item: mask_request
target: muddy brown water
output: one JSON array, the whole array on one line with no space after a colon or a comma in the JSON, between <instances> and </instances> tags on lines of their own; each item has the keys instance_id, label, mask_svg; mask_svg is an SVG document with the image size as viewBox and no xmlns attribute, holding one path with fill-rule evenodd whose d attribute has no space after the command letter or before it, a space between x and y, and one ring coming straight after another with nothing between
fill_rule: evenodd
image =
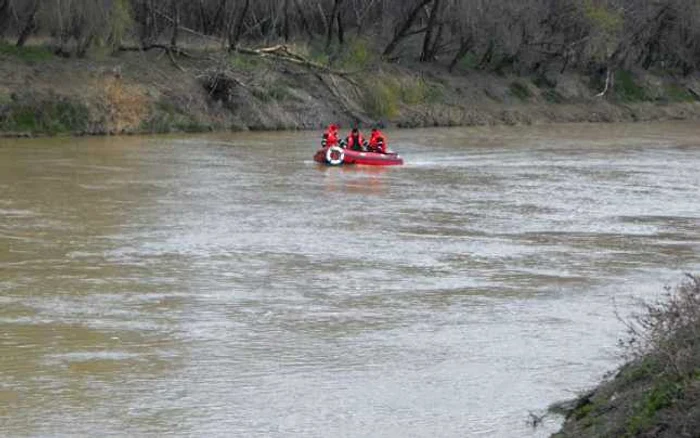
<instances>
[{"instance_id":1,"label":"muddy brown water","mask_svg":"<svg viewBox=\"0 0 700 438\"><path fill-rule=\"evenodd\" d=\"M662 123L645 125L582 125L389 131L392 147L402 152L407 164L401 168L326 168L310 161L319 133L227 134L181 137L0 140L0 434L7 436L88 436L511 437L548 436L560 422L551 416L535 431L527 425L528 415L591 385L620 363L616 342L625 330L615 314L629 315L637 298L652 298L687 272L700 271L700 123Z\"/></svg>"}]
</instances>

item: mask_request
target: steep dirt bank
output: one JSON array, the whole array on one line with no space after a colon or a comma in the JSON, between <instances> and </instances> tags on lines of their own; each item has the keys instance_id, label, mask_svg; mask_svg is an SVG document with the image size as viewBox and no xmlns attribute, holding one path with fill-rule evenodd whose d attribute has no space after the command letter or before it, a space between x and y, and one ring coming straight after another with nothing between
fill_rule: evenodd
<instances>
[{"instance_id":1,"label":"steep dirt bank","mask_svg":"<svg viewBox=\"0 0 700 438\"><path fill-rule=\"evenodd\" d=\"M41 48L15 49L4 45L0 49L0 135L161 133L176 131L318 129L334 121L346 126L356 121L366 125L377 121L401 127L547 123L552 122L606 122L700 118L700 80L696 78L665 78L621 72L614 88L603 97L594 97L603 86L581 75L552 73L536 77L495 76L468 69L449 75L444 68L419 66L377 65L335 71L277 59L244 54L228 55L201 52L175 58L157 50L146 52L126 52L97 59L67 59L58 57Z\"/></svg>"}]
</instances>

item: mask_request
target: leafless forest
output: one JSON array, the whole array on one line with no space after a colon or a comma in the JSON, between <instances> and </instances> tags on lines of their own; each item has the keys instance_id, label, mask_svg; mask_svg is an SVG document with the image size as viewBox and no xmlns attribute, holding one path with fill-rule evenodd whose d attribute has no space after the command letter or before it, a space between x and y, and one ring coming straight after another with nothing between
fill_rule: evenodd
<instances>
[{"instance_id":1,"label":"leafless forest","mask_svg":"<svg viewBox=\"0 0 700 438\"><path fill-rule=\"evenodd\" d=\"M117 50L160 47L176 49L192 36L214 42L222 49L230 50L289 42L310 44L332 63L334 55L361 41L372 55L390 62L412 60L428 63L439 63L450 69L460 66L485 70L528 74L551 69L597 71L633 67L686 75L696 72L700 66L700 1L696 0L0 0L0 37L7 44L25 45L33 37L47 38L56 52L65 56L85 56L94 46Z\"/></svg>"}]
</instances>

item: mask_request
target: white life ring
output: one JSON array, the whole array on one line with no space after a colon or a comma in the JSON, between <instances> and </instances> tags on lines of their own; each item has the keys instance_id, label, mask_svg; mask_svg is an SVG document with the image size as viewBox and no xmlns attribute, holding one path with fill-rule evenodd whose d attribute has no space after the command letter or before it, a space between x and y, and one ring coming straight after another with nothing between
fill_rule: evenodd
<instances>
[{"instance_id":1,"label":"white life ring","mask_svg":"<svg viewBox=\"0 0 700 438\"><path fill-rule=\"evenodd\" d=\"M328 164L335 166L342 164L344 160L344 150L337 146L333 146L327 149L325 157ZM333 158L335 152L338 157Z\"/></svg>"}]
</instances>

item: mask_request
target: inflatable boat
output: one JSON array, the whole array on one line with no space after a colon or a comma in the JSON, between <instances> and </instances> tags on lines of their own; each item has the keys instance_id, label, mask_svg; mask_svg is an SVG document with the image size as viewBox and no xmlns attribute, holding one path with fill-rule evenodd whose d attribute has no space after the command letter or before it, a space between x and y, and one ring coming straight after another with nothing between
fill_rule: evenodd
<instances>
[{"instance_id":1,"label":"inflatable boat","mask_svg":"<svg viewBox=\"0 0 700 438\"><path fill-rule=\"evenodd\" d=\"M332 166L349 165L367 165L382 166L401 165L404 163L403 159L398 153L389 151L387 153L369 152L346 149L339 146L323 147L317 151L314 156L314 161Z\"/></svg>"}]
</instances>

